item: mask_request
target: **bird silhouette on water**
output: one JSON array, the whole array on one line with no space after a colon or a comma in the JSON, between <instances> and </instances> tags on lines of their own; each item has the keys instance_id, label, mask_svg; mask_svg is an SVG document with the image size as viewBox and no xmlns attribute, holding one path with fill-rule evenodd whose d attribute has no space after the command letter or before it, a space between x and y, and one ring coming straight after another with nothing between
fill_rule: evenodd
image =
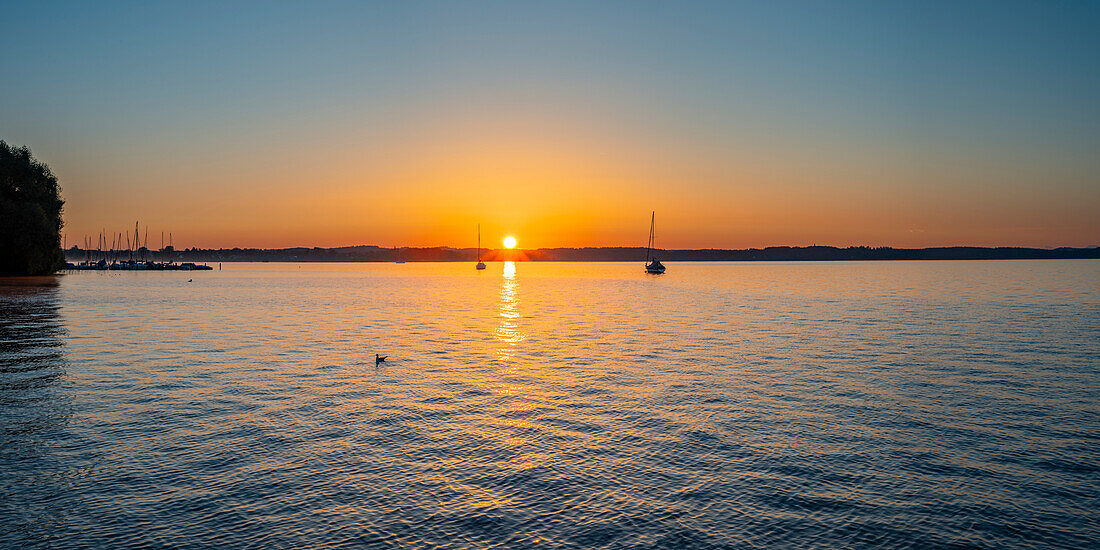
<instances>
[{"instance_id":1,"label":"bird silhouette on water","mask_svg":"<svg viewBox=\"0 0 1100 550\"><path fill-rule=\"evenodd\" d=\"M376 353L376 356L375 361L376 365L380 363L385 362L388 356L380 356L380 355Z\"/></svg>"}]
</instances>

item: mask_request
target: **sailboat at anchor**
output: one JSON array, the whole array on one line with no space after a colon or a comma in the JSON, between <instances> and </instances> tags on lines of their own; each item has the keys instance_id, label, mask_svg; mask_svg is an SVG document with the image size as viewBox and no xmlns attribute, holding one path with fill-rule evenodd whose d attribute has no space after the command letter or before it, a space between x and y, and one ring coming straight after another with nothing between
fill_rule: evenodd
<instances>
[{"instance_id":1,"label":"sailboat at anchor","mask_svg":"<svg viewBox=\"0 0 1100 550\"><path fill-rule=\"evenodd\" d=\"M656 274L664 274L666 267L654 256L652 256L655 236L654 229L655 215L655 211L651 213L651 225L649 235L649 241L647 247L647 252L645 270L647 273Z\"/></svg>"},{"instance_id":2,"label":"sailboat at anchor","mask_svg":"<svg viewBox=\"0 0 1100 550\"><path fill-rule=\"evenodd\" d=\"M478 259L477 263L475 267L478 270L482 270L486 269L486 264L481 261L481 257L480 234L480 224L478 224Z\"/></svg>"}]
</instances>

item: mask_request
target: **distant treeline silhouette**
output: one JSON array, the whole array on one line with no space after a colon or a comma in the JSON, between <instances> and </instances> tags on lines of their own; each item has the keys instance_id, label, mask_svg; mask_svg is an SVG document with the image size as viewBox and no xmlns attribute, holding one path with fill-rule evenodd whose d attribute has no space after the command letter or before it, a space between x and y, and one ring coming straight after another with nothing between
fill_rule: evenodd
<instances>
[{"instance_id":1,"label":"distant treeline silhouette","mask_svg":"<svg viewBox=\"0 0 1100 550\"><path fill-rule=\"evenodd\" d=\"M912 249L861 246L842 248L827 246L793 247L782 246L757 249L708 249L658 250L653 253L663 261L859 261L882 260L980 260L1003 259L1100 259L1100 248L1064 248L1046 249L1011 247L943 247ZM333 248L310 248L258 249L252 248L208 249L190 248L161 253L158 257L165 260L212 262L322 262L465 261L474 262L477 256L476 248L429 247L392 249L375 246L352 246ZM525 250L483 249L482 256L489 261L508 259L535 261L643 261L646 252L644 247L594 247L590 248L548 248ZM85 250L74 247L66 251L70 260L79 260L85 256Z\"/></svg>"},{"instance_id":2,"label":"distant treeline silhouette","mask_svg":"<svg viewBox=\"0 0 1100 550\"><path fill-rule=\"evenodd\" d=\"M1100 258L1100 248L1067 248L1045 249L1010 247L987 248L983 247L943 247L912 249L861 246L841 248L829 246L817 246L801 247L780 246L758 249L700 249L658 250L653 253L662 260L673 261L820 261L917 260L1029 259L1063 259ZM621 261L637 260L644 255L645 248L590 248L572 249L559 248L555 249L541 249L531 254L531 259L591 261L610 260ZM536 257L545 251L546 257Z\"/></svg>"}]
</instances>

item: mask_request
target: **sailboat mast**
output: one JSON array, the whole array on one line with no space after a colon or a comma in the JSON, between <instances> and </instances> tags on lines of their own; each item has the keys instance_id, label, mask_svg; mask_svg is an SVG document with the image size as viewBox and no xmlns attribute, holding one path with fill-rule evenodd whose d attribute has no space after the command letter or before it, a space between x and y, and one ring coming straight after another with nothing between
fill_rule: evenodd
<instances>
[{"instance_id":1,"label":"sailboat mast","mask_svg":"<svg viewBox=\"0 0 1100 550\"><path fill-rule=\"evenodd\" d=\"M648 242L647 247L647 253L646 262L648 263L650 260L652 250L654 242L654 233L655 211L651 211L651 225L650 229Z\"/></svg>"},{"instance_id":2,"label":"sailboat mast","mask_svg":"<svg viewBox=\"0 0 1100 550\"><path fill-rule=\"evenodd\" d=\"M477 255L478 263L482 262L481 261L481 257L480 234L480 224L478 224L478 244Z\"/></svg>"}]
</instances>

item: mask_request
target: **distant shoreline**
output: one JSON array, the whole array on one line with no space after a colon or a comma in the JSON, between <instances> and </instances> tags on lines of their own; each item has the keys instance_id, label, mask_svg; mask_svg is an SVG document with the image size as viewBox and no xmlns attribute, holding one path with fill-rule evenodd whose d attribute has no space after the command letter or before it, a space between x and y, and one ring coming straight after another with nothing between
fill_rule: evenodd
<instances>
[{"instance_id":1,"label":"distant shoreline","mask_svg":"<svg viewBox=\"0 0 1100 550\"><path fill-rule=\"evenodd\" d=\"M906 260L1008 260L1031 259L1100 259L1100 247L1078 248L1065 247L1050 249L1014 247L939 247L910 249L885 247L853 247L811 246L807 247L770 247L758 249L700 249L656 250L652 254L664 261L682 262L691 261L863 261ZM375 246L352 246L333 248L234 249L200 249L196 248L150 252L150 259L158 261L200 262L471 262L477 259L477 248L424 247L386 248ZM487 261L644 261L647 249L639 247L588 247L584 248L547 248L524 250L482 249L481 257ZM77 262L88 256L102 255L100 251L86 251L75 247L65 251L68 261Z\"/></svg>"}]
</instances>

